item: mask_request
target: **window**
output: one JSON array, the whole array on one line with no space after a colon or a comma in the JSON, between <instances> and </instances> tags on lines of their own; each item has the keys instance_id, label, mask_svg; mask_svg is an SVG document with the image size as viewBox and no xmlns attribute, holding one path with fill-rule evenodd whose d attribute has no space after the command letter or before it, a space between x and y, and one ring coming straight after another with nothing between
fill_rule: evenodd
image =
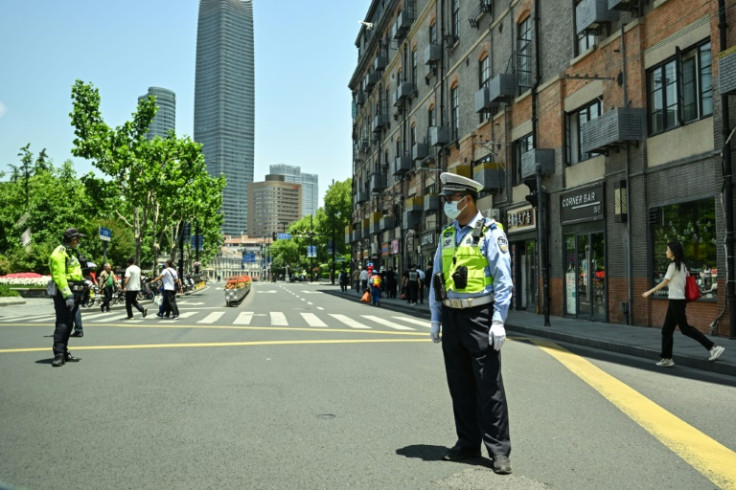
<instances>
[{"instance_id":1,"label":"window","mask_svg":"<svg viewBox=\"0 0 736 490\"><path fill-rule=\"evenodd\" d=\"M412 148L417 142L417 137L416 139L417 134L415 125L412 125L410 129L410 141Z\"/></svg>"},{"instance_id":2,"label":"window","mask_svg":"<svg viewBox=\"0 0 736 490\"><path fill-rule=\"evenodd\" d=\"M521 172L521 158L524 153L534 148L533 134L531 132L513 143L513 166L512 185L518 185L522 183Z\"/></svg>"},{"instance_id":3,"label":"window","mask_svg":"<svg viewBox=\"0 0 736 490\"><path fill-rule=\"evenodd\" d=\"M454 141L458 140L459 136L459 92L458 85L456 85L450 90L451 108L451 132L452 130L451 139Z\"/></svg>"},{"instance_id":4,"label":"window","mask_svg":"<svg viewBox=\"0 0 736 490\"><path fill-rule=\"evenodd\" d=\"M428 126L433 127L431 126L436 126L436 122L435 115L434 107L431 107L428 111Z\"/></svg>"},{"instance_id":5,"label":"window","mask_svg":"<svg viewBox=\"0 0 736 490\"><path fill-rule=\"evenodd\" d=\"M451 34L453 38L453 43L459 39L460 29L460 0L452 0Z\"/></svg>"},{"instance_id":6,"label":"window","mask_svg":"<svg viewBox=\"0 0 736 490\"><path fill-rule=\"evenodd\" d=\"M437 27L436 23L432 23L429 28L429 40L430 44L437 44Z\"/></svg>"},{"instance_id":7,"label":"window","mask_svg":"<svg viewBox=\"0 0 736 490\"><path fill-rule=\"evenodd\" d=\"M650 215L654 267L652 279L654 285L662 281L670 262L666 257L665 253L668 242L675 241L682 243L685 255L685 263L690 273L695 276L700 286L703 297L715 299L717 287L717 245L715 211L715 198L710 198L676 204L650 209ZM668 297L666 288L654 293L657 297Z\"/></svg>"},{"instance_id":8,"label":"window","mask_svg":"<svg viewBox=\"0 0 736 490\"><path fill-rule=\"evenodd\" d=\"M577 34L577 38L576 55L579 55L594 46L597 40L595 32L587 31L587 30Z\"/></svg>"},{"instance_id":9,"label":"window","mask_svg":"<svg viewBox=\"0 0 736 490\"><path fill-rule=\"evenodd\" d=\"M517 50L517 70L519 87L523 90L528 89L532 87L532 61L531 44L532 40L531 33L531 23L529 17L518 25Z\"/></svg>"},{"instance_id":10,"label":"window","mask_svg":"<svg viewBox=\"0 0 736 490\"><path fill-rule=\"evenodd\" d=\"M566 114L566 161L568 165L573 165L598 155L597 153L583 153L582 148L582 126L589 121L598 118L602 113L602 104L599 98L597 100L572 113Z\"/></svg>"},{"instance_id":11,"label":"window","mask_svg":"<svg viewBox=\"0 0 736 490\"><path fill-rule=\"evenodd\" d=\"M654 135L697 120L712 115L713 107L711 52L711 42L707 40L685 51L678 51L674 57L652 68L647 71L648 121L650 134Z\"/></svg>"},{"instance_id":12,"label":"window","mask_svg":"<svg viewBox=\"0 0 736 490\"><path fill-rule=\"evenodd\" d=\"M418 90L417 69L417 52L415 48L411 53L411 80L414 85Z\"/></svg>"},{"instance_id":13,"label":"window","mask_svg":"<svg viewBox=\"0 0 736 490\"><path fill-rule=\"evenodd\" d=\"M489 56L485 56L479 63L479 89L483 89L487 87L490 81L490 60ZM489 112L484 111L479 114L479 122L481 123L485 121L490 118Z\"/></svg>"}]
</instances>

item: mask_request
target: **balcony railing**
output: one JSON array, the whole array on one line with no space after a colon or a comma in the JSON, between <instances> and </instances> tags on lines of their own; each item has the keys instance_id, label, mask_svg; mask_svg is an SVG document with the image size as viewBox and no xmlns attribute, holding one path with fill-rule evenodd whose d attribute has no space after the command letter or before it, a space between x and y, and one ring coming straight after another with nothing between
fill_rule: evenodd
<instances>
[{"instance_id":1,"label":"balcony railing","mask_svg":"<svg viewBox=\"0 0 736 490\"><path fill-rule=\"evenodd\" d=\"M624 143L641 141L645 135L645 110L640 108L615 108L594 119L589 121L582 125L581 129L582 135L582 151L588 153L599 152L603 153Z\"/></svg>"},{"instance_id":2,"label":"balcony railing","mask_svg":"<svg viewBox=\"0 0 736 490\"><path fill-rule=\"evenodd\" d=\"M386 186L386 175L381 173L375 173L370 175L370 189L372 193L377 193L385 190Z\"/></svg>"},{"instance_id":3,"label":"balcony railing","mask_svg":"<svg viewBox=\"0 0 736 490\"><path fill-rule=\"evenodd\" d=\"M483 185L484 190L495 190L504 189L506 180L505 164L502 162L483 162L476 164L473 168L473 180L475 180Z\"/></svg>"},{"instance_id":4,"label":"balcony railing","mask_svg":"<svg viewBox=\"0 0 736 490\"><path fill-rule=\"evenodd\" d=\"M423 211L428 212L437 211L439 207L439 195L425 195L423 199Z\"/></svg>"},{"instance_id":5,"label":"balcony railing","mask_svg":"<svg viewBox=\"0 0 736 490\"><path fill-rule=\"evenodd\" d=\"M441 59L442 53L442 46L439 44L430 44L425 48L424 59L425 64L434 64L438 63Z\"/></svg>"},{"instance_id":6,"label":"balcony railing","mask_svg":"<svg viewBox=\"0 0 736 490\"><path fill-rule=\"evenodd\" d=\"M430 146L443 146L449 143L450 140L448 127L443 126L430 126L428 129L428 137Z\"/></svg>"},{"instance_id":7,"label":"balcony railing","mask_svg":"<svg viewBox=\"0 0 736 490\"><path fill-rule=\"evenodd\" d=\"M507 100L510 98L515 96L517 91L517 79L515 74L499 74L489 81L487 89L488 89L488 99L490 103L496 103Z\"/></svg>"},{"instance_id":8,"label":"balcony railing","mask_svg":"<svg viewBox=\"0 0 736 490\"><path fill-rule=\"evenodd\" d=\"M597 29L603 25L618 20L619 16L619 12L609 9L609 0L582 0L576 7L576 29L578 34L588 31Z\"/></svg>"},{"instance_id":9,"label":"balcony railing","mask_svg":"<svg viewBox=\"0 0 736 490\"><path fill-rule=\"evenodd\" d=\"M531 149L521 155L521 178L527 178L536 175L536 168L538 164L541 166L541 175L550 175L554 173L555 161L555 154L553 149Z\"/></svg>"},{"instance_id":10,"label":"balcony railing","mask_svg":"<svg viewBox=\"0 0 736 490\"><path fill-rule=\"evenodd\" d=\"M498 101L491 101L490 97L490 93L488 87L484 87L476 92L475 97L475 112L477 113L486 112L490 110L498 107Z\"/></svg>"},{"instance_id":11,"label":"balcony railing","mask_svg":"<svg viewBox=\"0 0 736 490\"><path fill-rule=\"evenodd\" d=\"M379 226L380 230L383 231L394 227L395 225L395 219L393 215L388 215L390 216L383 216L380 221Z\"/></svg>"},{"instance_id":12,"label":"balcony railing","mask_svg":"<svg viewBox=\"0 0 736 490\"><path fill-rule=\"evenodd\" d=\"M731 95L736 93L736 48L732 48L719 54L719 60L718 64L719 68L719 86L722 95Z\"/></svg>"},{"instance_id":13,"label":"balcony railing","mask_svg":"<svg viewBox=\"0 0 736 490\"><path fill-rule=\"evenodd\" d=\"M395 157L394 175L402 175L408 172L412 167L412 160L411 156L407 155L403 155Z\"/></svg>"},{"instance_id":14,"label":"balcony railing","mask_svg":"<svg viewBox=\"0 0 736 490\"><path fill-rule=\"evenodd\" d=\"M412 148L412 160L416 161L419 160L423 160L428 154L428 143L415 143Z\"/></svg>"}]
</instances>

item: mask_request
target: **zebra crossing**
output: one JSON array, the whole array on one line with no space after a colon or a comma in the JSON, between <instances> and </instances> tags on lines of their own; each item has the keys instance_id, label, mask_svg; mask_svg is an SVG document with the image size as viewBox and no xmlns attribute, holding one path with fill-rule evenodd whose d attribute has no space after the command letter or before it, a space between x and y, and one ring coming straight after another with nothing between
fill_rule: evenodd
<instances>
[{"instance_id":1,"label":"zebra crossing","mask_svg":"<svg viewBox=\"0 0 736 490\"><path fill-rule=\"evenodd\" d=\"M209 309L194 309L180 313L178 320L161 319L156 317L154 313L149 314L144 320L136 310L134 319L128 320L125 311L107 313L95 312L83 312L83 320L85 325L118 323L140 325L154 325L159 324L174 325L178 323L189 325L263 326L305 328L326 329L331 328L365 330L371 329L404 331L408 332L431 328L429 320L418 319L407 315L395 314L381 316L374 314L357 314L349 315L326 312L322 309L317 312L288 312L278 311L258 312L229 309L213 311ZM40 314L9 317L0 317L0 323L54 324L55 318L53 313L38 313Z\"/></svg>"}]
</instances>

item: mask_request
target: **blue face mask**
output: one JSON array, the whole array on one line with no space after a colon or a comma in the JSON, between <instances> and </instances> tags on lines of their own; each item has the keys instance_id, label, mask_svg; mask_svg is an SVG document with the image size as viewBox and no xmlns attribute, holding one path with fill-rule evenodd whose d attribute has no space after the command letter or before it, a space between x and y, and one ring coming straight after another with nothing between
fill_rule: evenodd
<instances>
[{"instance_id":1,"label":"blue face mask","mask_svg":"<svg viewBox=\"0 0 736 490\"><path fill-rule=\"evenodd\" d=\"M467 206L467 205L460 209L458 207L459 202L465 199L464 198L459 201L455 201L445 202L443 210L445 214L448 218L452 220L456 219L459 215Z\"/></svg>"}]
</instances>

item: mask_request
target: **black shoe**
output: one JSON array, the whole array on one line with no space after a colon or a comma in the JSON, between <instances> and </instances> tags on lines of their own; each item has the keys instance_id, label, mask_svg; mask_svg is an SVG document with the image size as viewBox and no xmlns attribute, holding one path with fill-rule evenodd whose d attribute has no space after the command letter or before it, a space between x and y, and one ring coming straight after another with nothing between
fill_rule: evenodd
<instances>
[{"instance_id":1,"label":"black shoe","mask_svg":"<svg viewBox=\"0 0 736 490\"><path fill-rule=\"evenodd\" d=\"M493 456L493 461L492 468L495 473L504 475L512 473L511 465L510 464L510 459L506 456L501 455Z\"/></svg>"},{"instance_id":2,"label":"black shoe","mask_svg":"<svg viewBox=\"0 0 736 490\"><path fill-rule=\"evenodd\" d=\"M64 365L65 361L65 356L62 354L56 354L52 364L53 367L60 367Z\"/></svg>"},{"instance_id":3,"label":"black shoe","mask_svg":"<svg viewBox=\"0 0 736 490\"><path fill-rule=\"evenodd\" d=\"M468 459L479 458L481 454L479 449L464 448L458 445L456 445L447 451L443 456L443 460L450 461L462 461Z\"/></svg>"},{"instance_id":4,"label":"black shoe","mask_svg":"<svg viewBox=\"0 0 736 490\"><path fill-rule=\"evenodd\" d=\"M83 337L84 335L82 331L75 331L69 336L72 337Z\"/></svg>"},{"instance_id":5,"label":"black shoe","mask_svg":"<svg viewBox=\"0 0 736 490\"><path fill-rule=\"evenodd\" d=\"M144 308L142 312L143 319L144 318L146 318L147 314L147 308Z\"/></svg>"},{"instance_id":6,"label":"black shoe","mask_svg":"<svg viewBox=\"0 0 736 490\"><path fill-rule=\"evenodd\" d=\"M67 362L77 362L81 361L81 358L75 357L68 351L67 351L64 357L64 361Z\"/></svg>"}]
</instances>

